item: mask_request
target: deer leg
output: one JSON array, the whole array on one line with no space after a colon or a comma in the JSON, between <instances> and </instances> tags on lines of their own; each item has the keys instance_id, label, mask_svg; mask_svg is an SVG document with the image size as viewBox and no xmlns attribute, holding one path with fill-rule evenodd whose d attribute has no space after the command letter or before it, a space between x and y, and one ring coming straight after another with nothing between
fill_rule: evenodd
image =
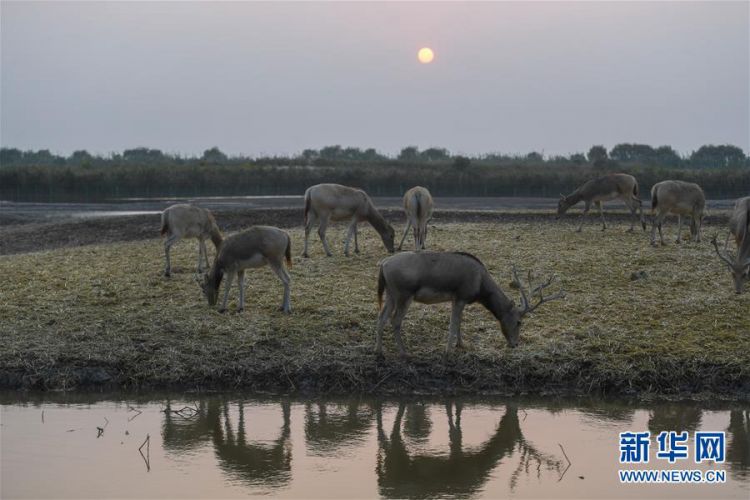
<instances>
[{"instance_id":1,"label":"deer leg","mask_svg":"<svg viewBox=\"0 0 750 500\"><path fill-rule=\"evenodd\" d=\"M210 266L208 257L207 252L207 248L205 240L203 240L203 253L205 261L206 269L206 270L210 269Z\"/></svg>"},{"instance_id":2,"label":"deer leg","mask_svg":"<svg viewBox=\"0 0 750 500\"><path fill-rule=\"evenodd\" d=\"M581 216L579 226L577 229L577 233L582 231L582 227L584 220L590 209L591 204L588 200L585 203L584 209Z\"/></svg>"},{"instance_id":3,"label":"deer leg","mask_svg":"<svg viewBox=\"0 0 750 500\"><path fill-rule=\"evenodd\" d=\"M663 239L661 233L661 226L663 218L663 214L660 212L653 217L652 223L651 240L651 246L657 246L656 239L656 233L657 229L658 229L662 244L664 244Z\"/></svg>"},{"instance_id":4,"label":"deer leg","mask_svg":"<svg viewBox=\"0 0 750 500\"><path fill-rule=\"evenodd\" d=\"M225 312L227 309L228 297L232 282L234 278L235 273L231 272L227 273L227 277L226 282L224 295L221 308L220 307L219 312Z\"/></svg>"},{"instance_id":5,"label":"deer leg","mask_svg":"<svg viewBox=\"0 0 750 500\"><path fill-rule=\"evenodd\" d=\"M695 242L700 242L700 236L702 224L702 220L703 220L702 214L694 214L693 217L693 221L695 228Z\"/></svg>"},{"instance_id":6,"label":"deer leg","mask_svg":"<svg viewBox=\"0 0 750 500\"><path fill-rule=\"evenodd\" d=\"M454 301L453 304L449 329L448 341L446 347L446 352L449 352L453 346L452 338L456 338L456 348L463 348L463 343L460 334L460 326L462 314L465 305L466 304L460 301Z\"/></svg>"},{"instance_id":7,"label":"deer leg","mask_svg":"<svg viewBox=\"0 0 750 500\"><path fill-rule=\"evenodd\" d=\"M179 237L174 235L171 235L166 239L164 244L166 264L164 274L167 278L171 276L171 271L170 250L172 245L178 241Z\"/></svg>"},{"instance_id":8,"label":"deer leg","mask_svg":"<svg viewBox=\"0 0 750 500\"><path fill-rule=\"evenodd\" d=\"M198 261L197 270L200 274L203 270L203 259L205 250L204 241L199 239L198 242L199 242L198 249L199 250L198 255Z\"/></svg>"},{"instance_id":9,"label":"deer leg","mask_svg":"<svg viewBox=\"0 0 750 500\"><path fill-rule=\"evenodd\" d=\"M603 213L603 203L599 200L597 203L601 220L602 222L602 231L606 230L606 224Z\"/></svg>"},{"instance_id":10,"label":"deer leg","mask_svg":"<svg viewBox=\"0 0 750 500\"><path fill-rule=\"evenodd\" d=\"M326 231L328 224L329 220L329 216L321 216L320 219L320 224L318 229L318 233L325 250L327 256L332 256L332 253L326 239Z\"/></svg>"},{"instance_id":11,"label":"deer leg","mask_svg":"<svg viewBox=\"0 0 750 500\"><path fill-rule=\"evenodd\" d=\"M316 221L317 217L311 212L309 212L307 221L304 228L304 234L305 232L304 241L304 246L303 250L302 257L307 258L309 257L308 249L309 247L309 237L313 226Z\"/></svg>"},{"instance_id":12,"label":"deer leg","mask_svg":"<svg viewBox=\"0 0 750 500\"><path fill-rule=\"evenodd\" d=\"M628 232L633 232L634 230L635 222L638 216L637 215L638 205L636 202L635 198L631 198L624 201L626 205L630 211L633 218L631 221L631 225Z\"/></svg>"},{"instance_id":13,"label":"deer leg","mask_svg":"<svg viewBox=\"0 0 750 500\"><path fill-rule=\"evenodd\" d=\"M281 261L270 264L272 269L282 282L284 288L283 301L279 310L285 313L291 313L290 298L290 286L291 278L287 271L283 268L283 263Z\"/></svg>"},{"instance_id":14,"label":"deer leg","mask_svg":"<svg viewBox=\"0 0 750 500\"><path fill-rule=\"evenodd\" d=\"M386 295L386 301L378 316L376 331L376 342L375 351L378 356L382 356L382 336L383 330L387 321L393 312L394 306L394 302L388 292Z\"/></svg>"},{"instance_id":15,"label":"deer leg","mask_svg":"<svg viewBox=\"0 0 750 500\"><path fill-rule=\"evenodd\" d=\"M239 306L237 312L240 313L244 311L245 295L244 282L245 272L246 271L242 270L237 272L239 291Z\"/></svg>"},{"instance_id":16,"label":"deer leg","mask_svg":"<svg viewBox=\"0 0 750 500\"><path fill-rule=\"evenodd\" d=\"M349 255L349 249L351 240L356 230L356 220L354 220L350 225L347 231L345 242L344 255L348 257Z\"/></svg>"},{"instance_id":17,"label":"deer leg","mask_svg":"<svg viewBox=\"0 0 750 500\"><path fill-rule=\"evenodd\" d=\"M681 242L681 232L682 222L681 215L678 214L677 216L678 220L678 229L677 233L676 244L680 244Z\"/></svg>"},{"instance_id":18,"label":"deer leg","mask_svg":"<svg viewBox=\"0 0 750 500\"><path fill-rule=\"evenodd\" d=\"M358 231L357 224L355 221L354 226L354 242L355 246L354 251L357 254L361 253L358 244Z\"/></svg>"},{"instance_id":19,"label":"deer leg","mask_svg":"<svg viewBox=\"0 0 750 500\"><path fill-rule=\"evenodd\" d=\"M404 231L401 242L400 243L397 250L401 251L402 249L403 244L407 236L408 232L411 227L411 222L407 217L407 224Z\"/></svg>"},{"instance_id":20,"label":"deer leg","mask_svg":"<svg viewBox=\"0 0 750 500\"><path fill-rule=\"evenodd\" d=\"M406 355L406 353L402 339L401 330L402 322L408 310L412 298L398 300L396 304L394 313L391 321L394 331L394 335L400 354L402 357Z\"/></svg>"}]
</instances>

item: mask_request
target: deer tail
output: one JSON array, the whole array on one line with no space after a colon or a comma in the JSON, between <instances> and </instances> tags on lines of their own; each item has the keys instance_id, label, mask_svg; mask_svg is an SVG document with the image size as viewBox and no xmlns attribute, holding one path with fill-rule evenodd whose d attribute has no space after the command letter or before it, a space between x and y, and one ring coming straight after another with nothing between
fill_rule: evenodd
<instances>
[{"instance_id":1,"label":"deer tail","mask_svg":"<svg viewBox=\"0 0 750 500\"><path fill-rule=\"evenodd\" d=\"M168 231L169 227L167 218L167 214L166 212L162 212L161 217L161 228L160 233L163 237Z\"/></svg>"},{"instance_id":2,"label":"deer tail","mask_svg":"<svg viewBox=\"0 0 750 500\"><path fill-rule=\"evenodd\" d=\"M658 189L652 188L651 193L651 207L652 215L656 209L658 205L658 201L657 190Z\"/></svg>"},{"instance_id":3,"label":"deer tail","mask_svg":"<svg viewBox=\"0 0 750 500\"><path fill-rule=\"evenodd\" d=\"M309 191L305 191L304 208L304 225L307 226L308 220L308 216L311 204L311 197Z\"/></svg>"},{"instance_id":4,"label":"deer tail","mask_svg":"<svg viewBox=\"0 0 750 500\"><path fill-rule=\"evenodd\" d=\"M386 282L385 279L382 266L381 265L379 269L378 282L378 290L377 294L378 298L378 310L382 309L383 296L385 289Z\"/></svg>"},{"instance_id":5,"label":"deer tail","mask_svg":"<svg viewBox=\"0 0 750 500\"><path fill-rule=\"evenodd\" d=\"M287 267L291 269L293 265L292 262L291 251L291 239L287 233L287 243L285 251L285 258L287 265Z\"/></svg>"}]
</instances>

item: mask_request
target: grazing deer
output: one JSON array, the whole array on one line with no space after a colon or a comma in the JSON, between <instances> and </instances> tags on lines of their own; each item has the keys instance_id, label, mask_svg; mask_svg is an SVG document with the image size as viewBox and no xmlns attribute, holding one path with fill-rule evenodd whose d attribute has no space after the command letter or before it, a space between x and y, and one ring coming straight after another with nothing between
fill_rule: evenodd
<instances>
[{"instance_id":1,"label":"grazing deer","mask_svg":"<svg viewBox=\"0 0 750 500\"><path fill-rule=\"evenodd\" d=\"M499 320L502 331L510 347L516 347L519 341L519 331L522 317L545 302L564 297L563 291L546 297L542 291L553 282L554 276L542 284L532 289L526 294L514 270L514 276L521 289L521 305L520 310L502 291L492 278L483 264L473 255L460 252L405 252L386 258L381 262L378 279L378 300L380 309L376 333L376 354L382 355L382 333L386 322L390 317L396 341L402 356L406 354L401 337L401 323L412 301L428 304L453 302L446 352L450 350L455 337L457 347L463 347L460 332L460 325L463 309L468 304L479 302ZM536 294L540 300L532 306L529 300ZM387 294L385 306L382 299L384 290Z\"/></svg>"},{"instance_id":2,"label":"grazing deer","mask_svg":"<svg viewBox=\"0 0 750 500\"><path fill-rule=\"evenodd\" d=\"M651 244L656 247L656 230L658 229L661 244L665 245L662 233L662 223L668 214L676 214L678 218L678 229L676 243L681 244L682 215L691 215L691 224L690 228L691 238L700 243L700 232L705 206L705 196L702 189L698 184L675 180L667 180L656 184L651 188L652 208L652 216L656 211L656 215L653 219L651 237Z\"/></svg>"},{"instance_id":3,"label":"grazing deer","mask_svg":"<svg viewBox=\"0 0 750 500\"><path fill-rule=\"evenodd\" d=\"M238 312L242 312L244 308L244 274L246 269L269 265L283 283L284 289L283 303L279 309L285 313L290 313L290 276L283 264L285 258L288 268L292 267L291 254L291 240L287 233L277 228L268 226L254 226L249 229L226 238L222 244L210 272L205 275L201 286L210 306L215 306L218 299L219 288L225 275L227 279L222 304L218 311L225 312L227 308L228 296L233 280L236 274L239 284L239 303Z\"/></svg>"},{"instance_id":4,"label":"grazing deer","mask_svg":"<svg viewBox=\"0 0 750 500\"><path fill-rule=\"evenodd\" d=\"M729 268L732 274L736 293L740 294L743 290L744 283L750 279L750 197L745 197L737 200L729 222L729 226L730 234L734 237L737 248L737 253L735 257L728 251L727 247L729 235L727 237L723 253L720 251L715 237L711 240L718 255Z\"/></svg>"},{"instance_id":5,"label":"grazing deer","mask_svg":"<svg viewBox=\"0 0 750 500\"><path fill-rule=\"evenodd\" d=\"M211 212L207 209L188 204L177 204L169 207L162 212L161 219L161 236L167 235L164 245L166 262L164 274L168 278L171 274L170 249L179 239L191 237L197 238L199 243L198 272L202 272L204 260L207 269L209 265L205 243L205 239L211 239L217 251L223 239L222 235Z\"/></svg>"},{"instance_id":6,"label":"grazing deer","mask_svg":"<svg viewBox=\"0 0 750 500\"><path fill-rule=\"evenodd\" d=\"M379 234L386 248L390 253L394 253L394 230L378 211L369 196L362 190L335 184L318 184L307 189L304 196L305 203L304 212L305 239L304 244L303 257L308 257L308 248L309 234L315 222L319 221L318 232L327 256L332 256L325 234L329 221L350 221L345 242L344 254L349 257L350 240L354 237L355 253L359 253L357 237L357 222L368 221Z\"/></svg>"},{"instance_id":7,"label":"grazing deer","mask_svg":"<svg viewBox=\"0 0 750 500\"><path fill-rule=\"evenodd\" d=\"M637 211L640 215L640 220L643 230L647 230L642 211L642 202L639 197L639 190L637 180L631 175L619 173L620 174L612 174L590 180L567 196L561 194L557 210L558 216L565 214L568 209L581 201L585 202L584 209L576 232L581 232L584 219L589 211L592 204L597 204L602 222L602 230L606 230L606 224L603 213L603 202L617 199L621 199L629 209L634 218L631 223L630 232L634 230L635 222L638 218Z\"/></svg>"},{"instance_id":8,"label":"grazing deer","mask_svg":"<svg viewBox=\"0 0 750 500\"><path fill-rule=\"evenodd\" d=\"M404 209L407 220L407 224L401 241L399 245L398 250L400 251L410 228L413 227L415 243L415 250L426 249L427 222L432 218L433 205L433 201L430 193L425 187L417 186L408 190L403 197Z\"/></svg>"}]
</instances>

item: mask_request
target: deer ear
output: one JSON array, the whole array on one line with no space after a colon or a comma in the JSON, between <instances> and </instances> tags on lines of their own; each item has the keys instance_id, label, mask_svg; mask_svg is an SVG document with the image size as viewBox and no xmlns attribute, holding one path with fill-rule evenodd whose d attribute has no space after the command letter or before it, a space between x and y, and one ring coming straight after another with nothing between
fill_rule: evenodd
<instances>
[{"instance_id":1,"label":"deer ear","mask_svg":"<svg viewBox=\"0 0 750 500\"><path fill-rule=\"evenodd\" d=\"M560 199L563 200L567 197L564 194L560 193Z\"/></svg>"}]
</instances>

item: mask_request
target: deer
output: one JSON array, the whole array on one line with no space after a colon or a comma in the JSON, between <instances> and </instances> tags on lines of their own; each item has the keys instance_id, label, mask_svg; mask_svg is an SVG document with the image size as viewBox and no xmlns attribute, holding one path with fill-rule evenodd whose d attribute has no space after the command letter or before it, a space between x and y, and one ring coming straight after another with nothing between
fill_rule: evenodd
<instances>
[{"instance_id":1,"label":"deer","mask_svg":"<svg viewBox=\"0 0 750 500\"><path fill-rule=\"evenodd\" d=\"M427 223L432 218L433 204L433 200L431 194L426 188L419 186L415 186L405 193L403 198L404 210L407 220L407 224L401 241L397 250L401 251L404 242L410 228L413 227L413 231L415 243L415 250L424 250L426 247Z\"/></svg>"},{"instance_id":2,"label":"deer","mask_svg":"<svg viewBox=\"0 0 750 500\"><path fill-rule=\"evenodd\" d=\"M167 236L164 245L166 263L164 273L167 278L171 276L170 250L173 245L182 238L197 238L199 243L198 274L204 271L203 265L205 261L205 268L209 268L209 263L206 249L205 240L210 238L217 251L223 241L223 237L212 213L207 209L188 204L175 204L164 210L161 215L161 236Z\"/></svg>"},{"instance_id":3,"label":"deer","mask_svg":"<svg viewBox=\"0 0 750 500\"><path fill-rule=\"evenodd\" d=\"M291 251L291 239L287 233L275 227L267 226L254 226L244 231L231 235L224 240L209 272L204 275L203 282L199 282L209 305L213 307L217 304L220 285L226 275L226 283L222 303L218 310L220 313L226 312L229 292L235 276L238 280L239 292L239 303L237 312L241 313L244 309L245 292L244 287L245 269L262 267L268 265L280 279L284 287L283 302L279 309L286 314L291 313L290 298L290 288L291 278L284 266L284 259L289 268L292 268Z\"/></svg>"},{"instance_id":4,"label":"deer","mask_svg":"<svg viewBox=\"0 0 750 500\"><path fill-rule=\"evenodd\" d=\"M559 218L571 207L583 200L584 208L577 231L581 233L584 220L592 204L597 204L602 224L602 231L606 230L607 226L604 218L602 202L618 199L623 201L630 211L634 218L628 231L633 233L636 220L640 219L643 231L647 230L643 215L642 202L639 197L639 190L637 180L629 174L619 173L604 176L589 180L569 195L560 194L557 212Z\"/></svg>"},{"instance_id":5,"label":"deer","mask_svg":"<svg viewBox=\"0 0 750 500\"><path fill-rule=\"evenodd\" d=\"M705 196L699 184L676 180L667 180L655 184L651 190L652 204L651 208L652 218L651 245L656 246L656 232L658 228L661 246L665 244L662 232L662 224L667 215L674 214L678 216L678 227L676 243L681 244L682 216L691 216L691 223L690 228L691 238L696 242L700 242L700 233L705 205Z\"/></svg>"},{"instance_id":6,"label":"deer","mask_svg":"<svg viewBox=\"0 0 750 500\"><path fill-rule=\"evenodd\" d=\"M315 223L319 222L318 233L327 256L333 256L326 239L326 231L329 221L349 221L344 250L345 256L349 256L350 240L354 238L355 253L359 253L357 237L357 223L368 221L381 237L384 245L389 253L394 253L394 229L383 217L374 205L370 197L362 190L336 184L318 184L307 189L304 196L304 221L305 235L303 257L309 257L308 248L310 231Z\"/></svg>"},{"instance_id":7,"label":"deer","mask_svg":"<svg viewBox=\"0 0 750 500\"><path fill-rule=\"evenodd\" d=\"M491 312L500 323L501 330L511 348L518 346L522 317L533 311L542 304L565 296L564 290L545 297L543 291L553 283L554 275L545 282L533 288L531 284L531 273L529 273L529 294L525 291L514 267L512 272L521 292L520 308L504 294L482 262L472 254L461 252L405 252L388 257L380 263L378 279L378 306L380 311L377 322L375 353L382 357L382 334L386 321L390 318L401 357L406 354L401 335L402 322L412 301L428 304L452 302L452 308L446 353L453 347L453 338L457 348L463 348L460 327L463 311L466 305L478 302ZM533 306L530 300L536 295L540 298ZM383 306L383 293L386 292L386 300Z\"/></svg>"},{"instance_id":8,"label":"deer","mask_svg":"<svg viewBox=\"0 0 750 500\"><path fill-rule=\"evenodd\" d=\"M734 283L735 293L741 294L745 283L750 279L750 196L739 199L736 203L729 221L729 233L726 239L723 252L720 252L715 235L711 241L719 258L726 264L732 275ZM727 248L730 235L734 237L737 250L737 255L732 255Z\"/></svg>"}]
</instances>

